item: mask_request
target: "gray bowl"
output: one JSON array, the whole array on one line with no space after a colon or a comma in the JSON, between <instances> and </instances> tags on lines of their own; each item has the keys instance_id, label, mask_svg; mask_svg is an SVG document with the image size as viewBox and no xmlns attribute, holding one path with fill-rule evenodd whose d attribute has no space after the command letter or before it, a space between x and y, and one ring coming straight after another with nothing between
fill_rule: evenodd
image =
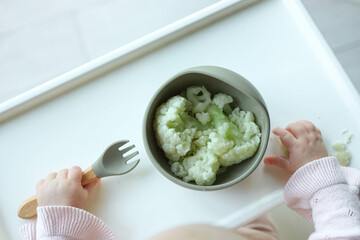
<instances>
[{"instance_id":1,"label":"gray bowl","mask_svg":"<svg viewBox=\"0 0 360 240\"><path fill-rule=\"evenodd\" d=\"M226 188L243 180L253 172L262 159L268 144L270 129L270 120L266 105L262 97L256 88L247 80L238 74L229 70L223 68L212 66L201 66L184 70L173 77L163 85L159 89L150 101L144 116L143 127L143 140L146 151L156 169L171 181L184 187L197 190L216 190ZM195 86L205 86L208 91L213 94L218 93L226 93L233 97L235 105L239 107L243 110L249 110L255 115L256 123L260 128L262 135L260 145L256 153L250 158L245 160L239 164L234 165L230 167L222 174L218 174L216 180L212 186L201 186L197 185L193 182L186 182L172 173L168 161L163 151L158 147L153 126L156 110L161 104L165 102L171 97L177 95L188 87Z\"/></svg>"}]
</instances>

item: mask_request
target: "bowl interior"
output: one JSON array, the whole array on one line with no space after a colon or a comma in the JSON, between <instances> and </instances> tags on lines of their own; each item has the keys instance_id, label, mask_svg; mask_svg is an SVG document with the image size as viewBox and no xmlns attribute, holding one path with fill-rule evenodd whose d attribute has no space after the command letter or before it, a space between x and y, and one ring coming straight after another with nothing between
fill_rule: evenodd
<instances>
[{"instance_id":1,"label":"bowl interior","mask_svg":"<svg viewBox=\"0 0 360 240\"><path fill-rule=\"evenodd\" d=\"M202 73L186 73L176 77L168 82L157 92L148 108L145 120L145 128L144 137L146 138L145 145L147 151L155 167L164 175L172 181L185 187L198 190L214 190L230 186L240 181L249 175L257 166L261 160L266 149L269 135L269 117L265 106L254 98L241 91L238 87L234 86L232 82L228 82ZM255 116L256 122L262 133L261 143L256 153L250 158L245 160L239 164L234 165L230 167L222 174L218 174L216 180L212 186L199 186L192 182L186 183L180 178L175 176L171 171L168 161L163 152L159 147L156 140L153 125L156 110L162 103L166 102L169 98L179 94L189 86L204 86L213 95L217 93L226 93L233 97L234 101L234 106L238 106L242 110L250 110Z\"/></svg>"}]
</instances>

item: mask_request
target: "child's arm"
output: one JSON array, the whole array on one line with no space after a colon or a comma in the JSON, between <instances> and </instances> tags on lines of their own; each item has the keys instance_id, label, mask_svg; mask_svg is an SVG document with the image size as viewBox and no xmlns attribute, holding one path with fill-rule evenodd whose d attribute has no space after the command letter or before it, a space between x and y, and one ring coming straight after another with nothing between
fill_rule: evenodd
<instances>
[{"instance_id":1,"label":"child's arm","mask_svg":"<svg viewBox=\"0 0 360 240\"><path fill-rule=\"evenodd\" d=\"M79 167L71 167L73 168L61 170L57 173L52 173L38 183L36 188L38 205L37 211L38 217L36 225L25 225L20 230L25 240L26 239L90 239L114 239L112 232L99 218L83 210L87 202L91 192L97 182L93 182L83 187L81 184L82 172Z\"/></svg>"},{"instance_id":2,"label":"child's arm","mask_svg":"<svg viewBox=\"0 0 360 240\"><path fill-rule=\"evenodd\" d=\"M359 198L360 176L360 171L349 168L341 168L338 163L335 157L328 157L327 151L322 139L320 131L311 123L307 121L300 121L289 125L286 129L277 128L273 130L273 133L278 136L290 153L288 157L277 155L268 156L264 160L265 164L275 165L292 174L293 174L285 188L284 194L286 202L290 208L296 211L307 220L314 222L316 231L310 237L310 239L360 239L360 205Z\"/></svg>"}]
</instances>

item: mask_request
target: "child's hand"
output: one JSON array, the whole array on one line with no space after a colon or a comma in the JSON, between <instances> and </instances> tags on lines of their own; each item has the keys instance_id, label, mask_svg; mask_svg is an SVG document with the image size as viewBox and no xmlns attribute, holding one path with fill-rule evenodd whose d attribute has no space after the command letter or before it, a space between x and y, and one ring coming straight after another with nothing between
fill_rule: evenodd
<instances>
[{"instance_id":1,"label":"child's hand","mask_svg":"<svg viewBox=\"0 0 360 240\"><path fill-rule=\"evenodd\" d=\"M298 169L308 163L314 160L322 158L328 156L327 150L322 138L320 130L315 127L311 122L307 121L299 121L288 125L286 129L278 128L274 128L273 133L279 137L284 146L288 149L289 153L289 158L281 155L273 155L269 156L264 159L264 163L270 165L274 165L279 167L283 169L292 174Z\"/></svg>"},{"instance_id":2,"label":"child's hand","mask_svg":"<svg viewBox=\"0 0 360 240\"><path fill-rule=\"evenodd\" d=\"M63 169L57 173L53 173L49 174L46 178L39 181L36 187L36 191L38 206L69 206L76 207L82 209L84 208L86 204L90 194L93 189L98 181L95 181L84 186L81 185L82 171L80 167L73 167L69 169Z\"/></svg>"}]
</instances>

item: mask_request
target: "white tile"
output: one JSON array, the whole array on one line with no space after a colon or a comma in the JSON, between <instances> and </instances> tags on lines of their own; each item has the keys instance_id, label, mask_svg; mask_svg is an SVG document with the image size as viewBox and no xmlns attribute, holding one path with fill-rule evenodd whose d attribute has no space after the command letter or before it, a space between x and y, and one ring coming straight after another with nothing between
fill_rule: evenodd
<instances>
[{"instance_id":1,"label":"white tile","mask_svg":"<svg viewBox=\"0 0 360 240\"><path fill-rule=\"evenodd\" d=\"M42 23L0 33L0 102L23 92L35 86L75 67L87 61L85 52L78 39L76 25L71 17L61 17L63 18L48 19Z\"/></svg>"},{"instance_id":2,"label":"white tile","mask_svg":"<svg viewBox=\"0 0 360 240\"><path fill-rule=\"evenodd\" d=\"M360 39L360 1L352 0L302 0L309 11L315 22L326 39L331 47L335 49L349 43Z\"/></svg>"},{"instance_id":3,"label":"white tile","mask_svg":"<svg viewBox=\"0 0 360 240\"><path fill-rule=\"evenodd\" d=\"M219 0L199 0L195 1L189 0L154 0L150 1L116 0L93 4L88 7L80 9L77 16L78 21L81 28L86 47L90 54L91 58L94 58L110 51L134 40L171 23L194 12L212 4ZM138 15L139 11L143 14Z\"/></svg>"}]
</instances>

